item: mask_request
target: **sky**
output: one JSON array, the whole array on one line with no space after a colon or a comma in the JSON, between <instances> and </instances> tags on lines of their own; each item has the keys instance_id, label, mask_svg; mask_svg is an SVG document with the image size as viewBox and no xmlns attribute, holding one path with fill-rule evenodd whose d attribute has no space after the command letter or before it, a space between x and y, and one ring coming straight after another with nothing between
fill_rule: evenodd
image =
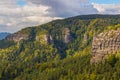
<instances>
[{"instance_id":1,"label":"sky","mask_svg":"<svg viewBox=\"0 0 120 80\"><path fill-rule=\"evenodd\" d=\"M0 0L0 32L9 32L13 33L21 29L26 27L30 27L43 24L53 20L59 19L63 19L68 17L81 15L92 14L120 14L120 0Z\"/></svg>"},{"instance_id":2,"label":"sky","mask_svg":"<svg viewBox=\"0 0 120 80\"><path fill-rule=\"evenodd\" d=\"M91 0L91 2L102 4L119 4L120 2L120 0Z\"/></svg>"}]
</instances>

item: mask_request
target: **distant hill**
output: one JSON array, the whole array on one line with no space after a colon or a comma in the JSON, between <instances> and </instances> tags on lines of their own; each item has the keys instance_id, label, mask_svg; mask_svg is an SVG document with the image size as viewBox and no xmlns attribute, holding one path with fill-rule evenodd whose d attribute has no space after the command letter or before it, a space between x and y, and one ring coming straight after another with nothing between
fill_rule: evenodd
<instances>
[{"instance_id":1,"label":"distant hill","mask_svg":"<svg viewBox=\"0 0 120 80\"><path fill-rule=\"evenodd\" d=\"M11 33L3 32L1 33L0 34L0 40L4 39L4 38L10 34Z\"/></svg>"}]
</instances>

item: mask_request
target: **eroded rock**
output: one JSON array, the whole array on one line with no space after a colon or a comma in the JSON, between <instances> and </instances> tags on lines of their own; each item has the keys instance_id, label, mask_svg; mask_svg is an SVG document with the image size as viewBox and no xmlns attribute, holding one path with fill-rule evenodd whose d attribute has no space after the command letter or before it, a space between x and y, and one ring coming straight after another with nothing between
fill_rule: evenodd
<instances>
[{"instance_id":1,"label":"eroded rock","mask_svg":"<svg viewBox=\"0 0 120 80\"><path fill-rule=\"evenodd\" d=\"M65 28L63 31L63 38L65 43L67 43L71 42L72 38L71 33L69 28Z\"/></svg>"},{"instance_id":2,"label":"eroded rock","mask_svg":"<svg viewBox=\"0 0 120 80\"><path fill-rule=\"evenodd\" d=\"M53 39L51 35L47 34L43 34L36 36L36 41L38 41L43 44L52 44L53 43Z\"/></svg>"},{"instance_id":3,"label":"eroded rock","mask_svg":"<svg viewBox=\"0 0 120 80\"><path fill-rule=\"evenodd\" d=\"M91 63L97 63L101 61L102 60L108 59L107 58L107 56L111 54L116 54L120 49L120 28L116 29L118 30L113 30L103 33L102 33L97 36L93 38L92 49L92 56Z\"/></svg>"},{"instance_id":4,"label":"eroded rock","mask_svg":"<svg viewBox=\"0 0 120 80\"><path fill-rule=\"evenodd\" d=\"M20 42L22 40L28 40L29 39L29 35L25 34L20 34L14 33L16 34L12 34L6 37L5 40L13 41L18 42Z\"/></svg>"}]
</instances>

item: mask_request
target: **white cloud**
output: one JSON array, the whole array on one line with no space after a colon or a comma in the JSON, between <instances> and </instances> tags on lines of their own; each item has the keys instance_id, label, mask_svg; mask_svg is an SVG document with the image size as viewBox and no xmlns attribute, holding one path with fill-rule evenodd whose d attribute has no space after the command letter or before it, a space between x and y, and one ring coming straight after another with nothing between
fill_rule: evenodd
<instances>
[{"instance_id":1,"label":"white cloud","mask_svg":"<svg viewBox=\"0 0 120 80\"><path fill-rule=\"evenodd\" d=\"M22 28L30 26L39 25L48 22L52 20L59 19L67 17L79 15L84 14L88 14L105 13L111 13L115 14L120 13L120 6L118 5L113 4L109 5L105 4L99 4L93 3L92 5L89 1L89 0L56 0L23 0L21 1L26 1L26 4L23 6L18 5L17 2L19 0L1 0L0 3L0 32L6 32L4 31L10 32L14 32L20 30Z\"/></svg>"},{"instance_id":2,"label":"white cloud","mask_svg":"<svg viewBox=\"0 0 120 80\"><path fill-rule=\"evenodd\" d=\"M4 22L1 18L0 20L0 24L3 24Z\"/></svg>"},{"instance_id":3,"label":"white cloud","mask_svg":"<svg viewBox=\"0 0 120 80\"><path fill-rule=\"evenodd\" d=\"M0 32L8 31L9 32L14 32L21 29L22 28L30 26L34 26L36 25L45 23L55 19L59 19L59 17L56 17L52 16L54 17L49 16L49 10L48 12L49 7L47 6L40 5L36 5L31 3L27 3L27 5L23 6L19 6L15 4L15 2L13 3L9 0L7 4L4 3L6 3L7 0L3 1L3 3L0 0L0 4L5 4L4 5L0 5ZM9 5L9 8L8 5L7 6L8 3Z\"/></svg>"},{"instance_id":4,"label":"white cloud","mask_svg":"<svg viewBox=\"0 0 120 80\"><path fill-rule=\"evenodd\" d=\"M92 3L94 8L96 8L98 11L98 13L105 14L120 14L120 4L100 4Z\"/></svg>"},{"instance_id":5,"label":"white cloud","mask_svg":"<svg viewBox=\"0 0 120 80\"><path fill-rule=\"evenodd\" d=\"M66 17L78 15L82 14L95 13L97 12L96 9L92 8L94 7L89 3L89 0L70 0L72 1L68 0L25 0L27 1L34 4L39 5L40 5L40 4L45 6L49 6L51 8L48 9L51 14L51 16L56 16L54 15L61 17Z\"/></svg>"}]
</instances>

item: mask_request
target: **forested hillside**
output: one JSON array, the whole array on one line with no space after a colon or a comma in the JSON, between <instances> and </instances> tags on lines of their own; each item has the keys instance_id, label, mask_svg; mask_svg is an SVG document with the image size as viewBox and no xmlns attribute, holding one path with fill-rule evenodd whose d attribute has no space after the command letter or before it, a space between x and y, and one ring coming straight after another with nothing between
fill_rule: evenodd
<instances>
[{"instance_id":1,"label":"forested hillside","mask_svg":"<svg viewBox=\"0 0 120 80\"><path fill-rule=\"evenodd\" d=\"M80 15L82 16L78 16L65 19L61 20L56 20L42 25L31 27L26 28L19 31L13 34L8 35L5 39L0 41L0 80L119 80L120 78L120 58L113 54L114 55L109 55L108 59L104 61L102 61L96 64L90 62L90 61L92 57L92 50L93 37L98 36L101 32L106 32L120 28L120 15ZM118 54L119 56L119 51Z\"/></svg>"}]
</instances>

